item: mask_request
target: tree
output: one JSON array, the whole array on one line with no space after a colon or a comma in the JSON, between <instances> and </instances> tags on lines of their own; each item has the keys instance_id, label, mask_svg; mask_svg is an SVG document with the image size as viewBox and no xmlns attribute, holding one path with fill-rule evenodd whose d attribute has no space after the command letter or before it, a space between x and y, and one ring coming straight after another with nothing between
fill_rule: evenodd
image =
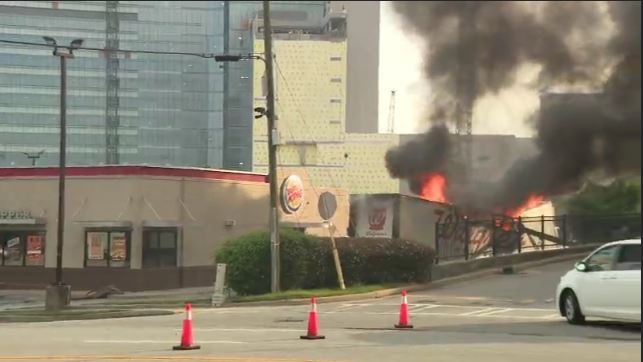
<instances>
[{"instance_id":1,"label":"tree","mask_svg":"<svg viewBox=\"0 0 643 362\"><path fill-rule=\"evenodd\" d=\"M589 183L585 189L573 197L568 202L567 209L570 214L583 215L600 214L607 215L640 213L641 193L640 183L623 180L617 180L607 186L602 186L597 184Z\"/></svg>"}]
</instances>

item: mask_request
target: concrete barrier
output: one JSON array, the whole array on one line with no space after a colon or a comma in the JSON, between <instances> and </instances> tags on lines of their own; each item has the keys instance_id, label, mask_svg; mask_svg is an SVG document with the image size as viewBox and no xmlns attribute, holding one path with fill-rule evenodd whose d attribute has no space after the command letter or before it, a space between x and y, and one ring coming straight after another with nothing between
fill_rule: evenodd
<instances>
[{"instance_id":1,"label":"concrete barrier","mask_svg":"<svg viewBox=\"0 0 643 362\"><path fill-rule=\"evenodd\" d=\"M545 260L561 256L588 253L596 248L601 244L589 244L587 245L577 246L568 248L554 249L539 251L522 252L524 253L476 259L464 261L458 261L435 265L432 268L430 280L435 281L470 273L489 268L499 269L516 264L526 263L534 261Z\"/></svg>"}]
</instances>

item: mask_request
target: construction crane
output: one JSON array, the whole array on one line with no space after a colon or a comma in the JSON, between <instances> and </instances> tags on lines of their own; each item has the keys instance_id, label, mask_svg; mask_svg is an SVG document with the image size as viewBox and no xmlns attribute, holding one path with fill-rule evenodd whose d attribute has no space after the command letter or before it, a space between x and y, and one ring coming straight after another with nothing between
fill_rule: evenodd
<instances>
[{"instance_id":1,"label":"construction crane","mask_svg":"<svg viewBox=\"0 0 643 362\"><path fill-rule=\"evenodd\" d=\"M395 119L395 94L396 94L395 90L392 90L390 96L389 111L388 118L387 133L394 133Z\"/></svg>"}]
</instances>

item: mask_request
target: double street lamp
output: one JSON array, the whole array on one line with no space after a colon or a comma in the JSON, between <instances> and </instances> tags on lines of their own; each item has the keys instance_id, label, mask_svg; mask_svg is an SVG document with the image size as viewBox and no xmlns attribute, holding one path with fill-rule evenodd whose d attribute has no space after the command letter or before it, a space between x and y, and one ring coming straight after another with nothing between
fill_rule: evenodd
<instances>
[{"instance_id":1,"label":"double street lamp","mask_svg":"<svg viewBox=\"0 0 643 362\"><path fill-rule=\"evenodd\" d=\"M75 39L67 46L60 46L53 37L42 37L48 45L53 46L53 55L60 58L60 135L59 158L59 177L58 200L57 237L57 251L56 266L55 283L47 288L46 299L46 309L60 309L70 304L71 287L63 283L62 276L62 262L64 238L65 208L65 178L66 156L66 59L74 57L73 52L82 46L83 39Z\"/></svg>"},{"instance_id":2,"label":"double street lamp","mask_svg":"<svg viewBox=\"0 0 643 362\"><path fill-rule=\"evenodd\" d=\"M267 105L266 109L259 107L254 110L260 114L254 117L266 116L268 129L270 202L270 232L271 254L271 292L277 292L280 288L279 234L278 195L276 164L276 141L274 79L270 14L269 0L263 0L263 9L265 57L258 54L238 55L214 55L215 62L235 62L243 60L260 60L264 62L266 68L267 82ZM79 49L83 43L83 39L75 39L67 46L59 45L53 37L43 37L46 43L54 48L53 55L60 57L60 140L58 210L56 282L47 288L46 309L58 309L70 304L71 287L63 283L62 276L62 264L64 229L65 191L66 139L66 59L74 57L73 51Z\"/></svg>"}]
</instances>

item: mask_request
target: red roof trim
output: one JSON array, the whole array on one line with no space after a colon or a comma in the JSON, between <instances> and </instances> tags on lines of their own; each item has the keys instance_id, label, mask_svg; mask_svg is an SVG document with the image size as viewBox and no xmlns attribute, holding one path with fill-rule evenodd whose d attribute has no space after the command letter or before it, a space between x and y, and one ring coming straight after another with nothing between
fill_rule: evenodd
<instances>
[{"instance_id":1,"label":"red roof trim","mask_svg":"<svg viewBox=\"0 0 643 362\"><path fill-rule=\"evenodd\" d=\"M92 166L88 167L66 167L66 176L77 177L108 176L145 176L178 177L195 178L215 180L222 180L267 183L267 176L262 174L248 173L209 169L156 167L150 166ZM58 167L35 167L33 168L0 168L0 178L17 177L57 177L59 173Z\"/></svg>"}]
</instances>

